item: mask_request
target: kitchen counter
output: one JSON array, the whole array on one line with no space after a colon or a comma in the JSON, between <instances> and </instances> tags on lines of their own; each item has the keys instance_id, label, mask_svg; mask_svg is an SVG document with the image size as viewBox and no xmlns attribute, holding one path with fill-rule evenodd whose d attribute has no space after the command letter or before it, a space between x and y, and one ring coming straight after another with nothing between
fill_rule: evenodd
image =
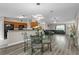
<instances>
[{"instance_id":1,"label":"kitchen counter","mask_svg":"<svg viewBox=\"0 0 79 59\"><path fill-rule=\"evenodd\" d=\"M10 32L9 30L7 34L8 46L9 46L17 44L24 42L24 33L27 33L27 39L30 40L30 35L34 35L35 33L35 31L33 30L10 30Z\"/></svg>"}]
</instances>

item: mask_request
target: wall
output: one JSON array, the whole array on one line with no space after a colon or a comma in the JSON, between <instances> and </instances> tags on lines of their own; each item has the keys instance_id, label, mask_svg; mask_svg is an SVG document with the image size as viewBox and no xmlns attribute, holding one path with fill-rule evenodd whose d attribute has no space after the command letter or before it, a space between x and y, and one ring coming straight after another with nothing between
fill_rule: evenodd
<instances>
[{"instance_id":1,"label":"wall","mask_svg":"<svg viewBox=\"0 0 79 59\"><path fill-rule=\"evenodd\" d=\"M56 24L49 24L49 29L51 30L55 30Z\"/></svg>"},{"instance_id":2,"label":"wall","mask_svg":"<svg viewBox=\"0 0 79 59\"><path fill-rule=\"evenodd\" d=\"M76 20L77 30L77 35L78 41L77 39L78 43L77 41L78 45L78 49L79 47L79 16L78 18L79 15L78 15Z\"/></svg>"},{"instance_id":3,"label":"wall","mask_svg":"<svg viewBox=\"0 0 79 59\"><path fill-rule=\"evenodd\" d=\"M77 27L77 39L78 49L79 47L79 11L78 11L76 16L75 23Z\"/></svg>"}]
</instances>

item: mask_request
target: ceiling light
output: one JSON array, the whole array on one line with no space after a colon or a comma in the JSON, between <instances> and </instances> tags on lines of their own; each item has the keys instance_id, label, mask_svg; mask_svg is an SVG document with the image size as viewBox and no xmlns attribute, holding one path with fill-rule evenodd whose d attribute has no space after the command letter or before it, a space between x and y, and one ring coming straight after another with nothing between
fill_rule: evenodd
<instances>
[{"instance_id":1,"label":"ceiling light","mask_svg":"<svg viewBox=\"0 0 79 59\"><path fill-rule=\"evenodd\" d=\"M36 5L40 5L40 3L36 3Z\"/></svg>"},{"instance_id":2,"label":"ceiling light","mask_svg":"<svg viewBox=\"0 0 79 59\"><path fill-rule=\"evenodd\" d=\"M24 18L24 16L17 16L17 18Z\"/></svg>"},{"instance_id":3,"label":"ceiling light","mask_svg":"<svg viewBox=\"0 0 79 59\"><path fill-rule=\"evenodd\" d=\"M33 18L37 19L41 20L39 19L44 19L44 16L40 14L35 14L37 15L32 15Z\"/></svg>"},{"instance_id":4,"label":"ceiling light","mask_svg":"<svg viewBox=\"0 0 79 59\"><path fill-rule=\"evenodd\" d=\"M27 18L27 16L23 15L19 16L15 17L17 18Z\"/></svg>"}]
</instances>

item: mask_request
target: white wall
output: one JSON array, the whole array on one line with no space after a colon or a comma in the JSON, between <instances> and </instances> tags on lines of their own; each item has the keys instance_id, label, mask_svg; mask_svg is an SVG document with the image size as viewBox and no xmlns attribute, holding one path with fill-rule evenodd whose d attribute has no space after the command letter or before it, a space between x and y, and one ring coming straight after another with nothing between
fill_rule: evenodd
<instances>
[{"instance_id":1,"label":"white wall","mask_svg":"<svg viewBox=\"0 0 79 59\"><path fill-rule=\"evenodd\" d=\"M76 16L75 23L77 27L77 36L78 40L77 38L78 48L79 46L79 11L78 11Z\"/></svg>"},{"instance_id":2,"label":"white wall","mask_svg":"<svg viewBox=\"0 0 79 59\"><path fill-rule=\"evenodd\" d=\"M55 30L56 24L49 24L49 29L51 30Z\"/></svg>"},{"instance_id":3,"label":"white wall","mask_svg":"<svg viewBox=\"0 0 79 59\"><path fill-rule=\"evenodd\" d=\"M79 47L79 17L76 19L76 25L77 25L77 37L78 37L78 40L77 41L78 41L78 47ZM78 15L79 16L79 15Z\"/></svg>"}]
</instances>

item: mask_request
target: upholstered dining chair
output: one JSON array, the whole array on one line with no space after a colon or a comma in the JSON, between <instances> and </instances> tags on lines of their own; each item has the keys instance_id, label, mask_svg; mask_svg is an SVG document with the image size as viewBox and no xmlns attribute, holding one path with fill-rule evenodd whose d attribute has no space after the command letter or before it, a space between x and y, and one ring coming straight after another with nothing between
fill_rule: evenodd
<instances>
[{"instance_id":1,"label":"upholstered dining chair","mask_svg":"<svg viewBox=\"0 0 79 59\"><path fill-rule=\"evenodd\" d=\"M51 52L52 50L51 44L52 42L51 35L50 34L46 35L47 34L43 35L42 36L42 40L43 38L42 42L43 44L43 48L46 44L48 47L47 47ZM43 51L44 51L44 50L43 49Z\"/></svg>"},{"instance_id":2,"label":"upholstered dining chair","mask_svg":"<svg viewBox=\"0 0 79 59\"><path fill-rule=\"evenodd\" d=\"M43 53L43 47L42 40L41 36L37 35L32 35L30 36L31 38L31 53L32 55L38 53L39 49L42 55Z\"/></svg>"}]
</instances>

